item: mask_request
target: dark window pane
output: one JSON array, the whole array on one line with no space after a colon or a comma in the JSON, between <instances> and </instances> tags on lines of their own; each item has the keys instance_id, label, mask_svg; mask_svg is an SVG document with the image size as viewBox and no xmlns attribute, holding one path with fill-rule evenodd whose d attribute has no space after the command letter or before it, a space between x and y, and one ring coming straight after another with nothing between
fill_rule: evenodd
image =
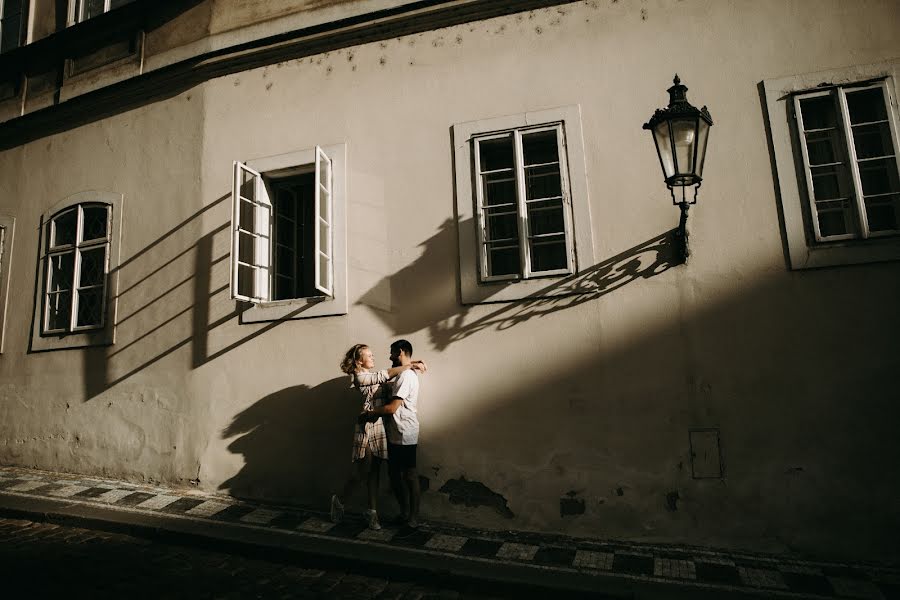
<instances>
[{"instance_id":1,"label":"dark window pane","mask_svg":"<svg viewBox=\"0 0 900 600\"><path fill-rule=\"evenodd\" d=\"M111 0L110 5L110 9L114 9L129 3L133 1L134 0Z\"/></svg>"},{"instance_id":2,"label":"dark window pane","mask_svg":"<svg viewBox=\"0 0 900 600\"><path fill-rule=\"evenodd\" d=\"M544 165L546 166L530 167L525 168L526 188L526 197L528 200L561 196L562 192L559 165Z\"/></svg>"},{"instance_id":3,"label":"dark window pane","mask_svg":"<svg viewBox=\"0 0 900 600\"><path fill-rule=\"evenodd\" d=\"M240 223L240 228L246 231L255 232L255 221L256 207L247 201L241 200L240 203L239 213Z\"/></svg>"},{"instance_id":4,"label":"dark window pane","mask_svg":"<svg viewBox=\"0 0 900 600\"><path fill-rule=\"evenodd\" d=\"M832 95L801 99L800 104L803 121L804 130L832 128L837 126L837 114L835 100Z\"/></svg>"},{"instance_id":5,"label":"dark window pane","mask_svg":"<svg viewBox=\"0 0 900 600\"><path fill-rule=\"evenodd\" d=\"M893 143L892 143L889 125L885 123L854 126L853 131L854 142L857 158L862 159L894 155Z\"/></svg>"},{"instance_id":6,"label":"dark window pane","mask_svg":"<svg viewBox=\"0 0 900 600\"><path fill-rule=\"evenodd\" d=\"M104 246L100 248L93 249L81 252L81 261L80 280L79 287L84 287L103 284L105 279L106 255L106 250Z\"/></svg>"},{"instance_id":7,"label":"dark window pane","mask_svg":"<svg viewBox=\"0 0 900 600\"><path fill-rule=\"evenodd\" d=\"M516 183L512 173L497 173L483 176L484 186L484 204L488 206L505 204L517 202Z\"/></svg>"},{"instance_id":8,"label":"dark window pane","mask_svg":"<svg viewBox=\"0 0 900 600\"><path fill-rule=\"evenodd\" d=\"M867 216L870 230L874 232L896 230L898 229L898 212L900 212L900 194L875 198L865 200Z\"/></svg>"},{"instance_id":9,"label":"dark window pane","mask_svg":"<svg viewBox=\"0 0 900 600\"><path fill-rule=\"evenodd\" d=\"M295 234L296 224L292 221L280 217L276 217L275 222L275 236L274 243L292 247L294 247L295 241Z\"/></svg>"},{"instance_id":10,"label":"dark window pane","mask_svg":"<svg viewBox=\"0 0 900 600\"><path fill-rule=\"evenodd\" d=\"M85 206L83 210L83 240L92 240L106 238L107 234L108 216L108 210L106 206Z\"/></svg>"},{"instance_id":11,"label":"dark window pane","mask_svg":"<svg viewBox=\"0 0 900 600\"><path fill-rule=\"evenodd\" d=\"M275 266L277 275L287 277L293 278L295 269L296 253L290 248L280 245L276 247L276 259Z\"/></svg>"},{"instance_id":12,"label":"dark window pane","mask_svg":"<svg viewBox=\"0 0 900 600\"><path fill-rule=\"evenodd\" d=\"M563 269L567 267L566 252L564 237L560 236L556 241L548 242L542 239L540 242L532 242L531 247L531 253L532 271L537 272Z\"/></svg>"},{"instance_id":13,"label":"dark window pane","mask_svg":"<svg viewBox=\"0 0 900 600\"><path fill-rule=\"evenodd\" d=\"M273 298L275 300L291 299L297 297L294 284L295 280L291 277L286 277L277 275L274 279L275 288Z\"/></svg>"},{"instance_id":14,"label":"dark window pane","mask_svg":"<svg viewBox=\"0 0 900 600\"><path fill-rule=\"evenodd\" d=\"M851 124L862 123L877 121L886 120L887 116L885 108L884 96L881 88L873 88L859 91L848 91L846 95Z\"/></svg>"},{"instance_id":15,"label":"dark window pane","mask_svg":"<svg viewBox=\"0 0 900 600\"><path fill-rule=\"evenodd\" d=\"M255 189L255 176L248 172L240 168L240 177L239 194L240 196L249 200L256 200Z\"/></svg>"},{"instance_id":16,"label":"dark window pane","mask_svg":"<svg viewBox=\"0 0 900 600\"><path fill-rule=\"evenodd\" d=\"M2 39L0 39L0 52L4 52L16 48L20 45L21 34L20 30L21 26L21 15L17 14L4 18L0 24L0 35L2 35Z\"/></svg>"},{"instance_id":17,"label":"dark window pane","mask_svg":"<svg viewBox=\"0 0 900 600\"><path fill-rule=\"evenodd\" d=\"M47 330L69 330L71 326L70 323L72 291L67 291L53 294L48 294L47 299Z\"/></svg>"},{"instance_id":18,"label":"dark window pane","mask_svg":"<svg viewBox=\"0 0 900 600\"><path fill-rule=\"evenodd\" d=\"M501 169L510 169L514 166L512 135L501 138L479 141L480 165L480 171L483 172Z\"/></svg>"},{"instance_id":19,"label":"dark window pane","mask_svg":"<svg viewBox=\"0 0 900 600\"><path fill-rule=\"evenodd\" d=\"M817 216L821 235L825 237L839 235L843 235L857 230L855 223L855 212L852 208L849 200L841 200L843 201L827 202L817 204Z\"/></svg>"},{"instance_id":20,"label":"dark window pane","mask_svg":"<svg viewBox=\"0 0 900 600\"><path fill-rule=\"evenodd\" d=\"M892 157L884 159L867 161L859 163L859 170L864 196L886 193L900 192L900 183L898 183L897 161Z\"/></svg>"},{"instance_id":21,"label":"dark window pane","mask_svg":"<svg viewBox=\"0 0 900 600\"><path fill-rule=\"evenodd\" d=\"M527 134L523 134L522 139L524 159L525 166L559 161L559 156L557 140L557 132L554 130Z\"/></svg>"},{"instance_id":22,"label":"dark window pane","mask_svg":"<svg viewBox=\"0 0 900 600\"><path fill-rule=\"evenodd\" d=\"M815 200L828 200L849 197L851 188L849 176L846 168L842 165L835 165L824 167L813 167L811 170L814 195Z\"/></svg>"},{"instance_id":23,"label":"dark window pane","mask_svg":"<svg viewBox=\"0 0 900 600\"><path fill-rule=\"evenodd\" d=\"M529 235L539 235L564 232L564 221L563 206L561 200L538 202L529 204L528 219L529 217Z\"/></svg>"},{"instance_id":24,"label":"dark window pane","mask_svg":"<svg viewBox=\"0 0 900 600\"><path fill-rule=\"evenodd\" d=\"M487 241L510 239L518 240L518 228L517 224L518 216L516 213L510 213L494 215L487 211L485 215L486 225L485 233Z\"/></svg>"},{"instance_id":25,"label":"dark window pane","mask_svg":"<svg viewBox=\"0 0 900 600\"><path fill-rule=\"evenodd\" d=\"M237 282L238 294L247 297L253 297L254 284L255 270L245 265L238 265Z\"/></svg>"},{"instance_id":26,"label":"dark window pane","mask_svg":"<svg viewBox=\"0 0 900 600\"><path fill-rule=\"evenodd\" d=\"M296 205L297 199L295 194L290 190L283 188L278 188L275 197L275 211L277 215L286 217L290 219L296 219Z\"/></svg>"},{"instance_id":27,"label":"dark window pane","mask_svg":"<svg viewBox=\"0 0 900 600\"><path fill-rule=\"evenodd\" d=\"M254 258L255 254L255 246L256 240L253 236L239 231L238 238L238 259L239 261L250 265L255 264Z\"/></svg>"},{"instance_id":28,"label":"dark window pane","mask_svg":"<svg viewBox=\"0 0 900 600\"><path fill-rule=\"evenodd\" d=\"M74 252L69 252L64 254L51 256L49 262L50 275L48 285L48 292L52 292L72 289L72 285L74 273Z\"/></svg>"},{"instance_id":29,"label":"dark window pane","mask_svg":"<svg viewBox=\"0 0 900 600\"><path fill-rule=\"evenodd\" d=\"M93 288L95 289L83 290L78 291L78 304L76 326L80 327L93 326L99 326L101 322L103 288Z\"/></svg>"},{"instance_id":30,"label":"dark window pane","mask_svg":"<svg viewBox=\"0 0 900 600\"><path fill-rule=\"evenodd\" d=\"M85 6L82 18L87 19L97 16L103 13L104 5L104 0L82 0Z\"/></svg>"},{"instance_id":31,"label":"dark window pane","mask_svg":"<svg viewBox=\"0 0 900 600\"><path fill-rule=\"evenodd\" d=\"M489 275L494 276L516 274L520 273L519 262L519 251L518 247L506 248L494 248L488 245L486 249L488 253L488 267Z\"/></svg>"},{"instance_id":32,"label":"dark window pane","mask_svg":"<svg viewBox=\"0 0 900 600\"><path fill-rule=\"evenodd\" d=\"M3 0L3 16L6 17L16 14L22 13L22 6L23 0Z\"/></svg>"},{"instance_id":33,"label":"dark window pane","mask_svg":"<svg viewBox=\"0 0 900 600\"><path fill-rule=\"evenodd\" d=\"M51 247L71 244L75 244L76 234L77 213L75 209L69 209L53 219L52 232Z\"/></svg>"},{"instance_id":34,"label":"dark window pane","mask_svg":"<svg viewBox=\"0 0 900 600\"><path fill-rule=\"evenodd\" d=\"M839 162L843 162L843 153L838 150L842 147L837 130L828 130L809 133L805 134L807 143L807 147L809 162L812 166Z\"/></svg>"}]
</instances>

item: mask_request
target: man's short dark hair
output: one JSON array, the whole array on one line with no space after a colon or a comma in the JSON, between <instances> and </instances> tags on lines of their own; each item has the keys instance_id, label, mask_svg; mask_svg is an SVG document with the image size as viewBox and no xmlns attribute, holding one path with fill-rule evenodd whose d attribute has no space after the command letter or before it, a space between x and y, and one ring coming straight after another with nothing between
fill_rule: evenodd
<instances>
[{"instance_id":1,"label":"man's short dark hair","mask_svg":"<svg viewBox=\"0 0 900 600\"><path fill-rule=\"evenodd\" d=\"M413 354L413 350L412 346L410 342L404 339L400 339L392 343L390 347L391 351L398 350L402 350L407 356L411 358Z\"/></svg>"}]
</instances>

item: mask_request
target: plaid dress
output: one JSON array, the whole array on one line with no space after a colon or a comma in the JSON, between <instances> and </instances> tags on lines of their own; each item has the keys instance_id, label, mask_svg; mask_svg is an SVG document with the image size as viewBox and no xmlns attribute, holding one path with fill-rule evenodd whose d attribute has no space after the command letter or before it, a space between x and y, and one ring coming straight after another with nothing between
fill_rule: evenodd
<instances>
[{"instance_id":1,"label":"plaid dress","mask_svg":"<svg viewBox=\"0 0 900 600\"><path fill-rule=\"evenodd\" d=\"M367 447L371 454L383 459L388 459L386 435L381 417L374 422L361 424L357 423L355 427L352 454L352 461L364 458ZM374 372L361 371L352 376L352 386L358 388L363 398L362 410L372 410L377 405L383 405L383 397L381 392L382 384L389 380L387 369Z\"/></svg>"}]
</instances>

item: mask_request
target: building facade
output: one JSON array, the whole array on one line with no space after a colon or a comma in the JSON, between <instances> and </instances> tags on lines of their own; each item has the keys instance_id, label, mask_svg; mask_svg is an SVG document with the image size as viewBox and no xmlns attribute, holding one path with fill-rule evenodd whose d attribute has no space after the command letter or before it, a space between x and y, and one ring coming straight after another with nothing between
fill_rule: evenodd
<instances>
[{"instance_id":1,"label":"building facade","mask_svg":"<svg viewBox=\"0 0 900 600\"><path fill-rule=\"evenodd\" d=\"M900 74L897 1L781 0L409 1L397 0L32 1L3 3L0 63L0 332L0 461L5 464L174 484L270 502L323 506L349 473L352 424L360 405L337 363L352 343L369 343L385 367L390 341L406 337L430 369L421 379L419 464L425 517L497 528L863 558L898 557L892 533L900 529L896 373L900 371L900 194L897 93ZM684 264L673 248L678 212L665 189L652 139L640 126L663 104L675 72L714 119L698 203L690 210L691 256Z\"/></svg>"}]
</instances>

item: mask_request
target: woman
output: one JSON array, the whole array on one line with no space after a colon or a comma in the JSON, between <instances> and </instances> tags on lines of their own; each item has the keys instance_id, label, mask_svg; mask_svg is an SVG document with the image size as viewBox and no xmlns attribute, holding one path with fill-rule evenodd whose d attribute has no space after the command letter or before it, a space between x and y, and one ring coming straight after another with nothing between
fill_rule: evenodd
<instances>
[{"instance_id":1,"label":"woman","mask_svg":"<svg viewBox=\"0 0 900 600\"><path fill-rule=\"evenodd\" d=\"M352 454L352 459L356 467L353 474L346 484L340 496L334 494L331 499L331 520L338 523L342 518L344 510L341 498L346 499L359 481L366 477L368 492L368 508L365 512L370 529L380 529L376 507L382 461L387 459L386 435L381 418L371 422L356 423ZM371 410L381 398L382 384L409 368L424 372L427 367L423 361L415 361L411 364L373 372L375 364L373 354L366 344L356 344L348 350L340 365L341 370L351 376L351 386L358 389L362 398L362 411Z\"/></svg>"}]
</instances>

